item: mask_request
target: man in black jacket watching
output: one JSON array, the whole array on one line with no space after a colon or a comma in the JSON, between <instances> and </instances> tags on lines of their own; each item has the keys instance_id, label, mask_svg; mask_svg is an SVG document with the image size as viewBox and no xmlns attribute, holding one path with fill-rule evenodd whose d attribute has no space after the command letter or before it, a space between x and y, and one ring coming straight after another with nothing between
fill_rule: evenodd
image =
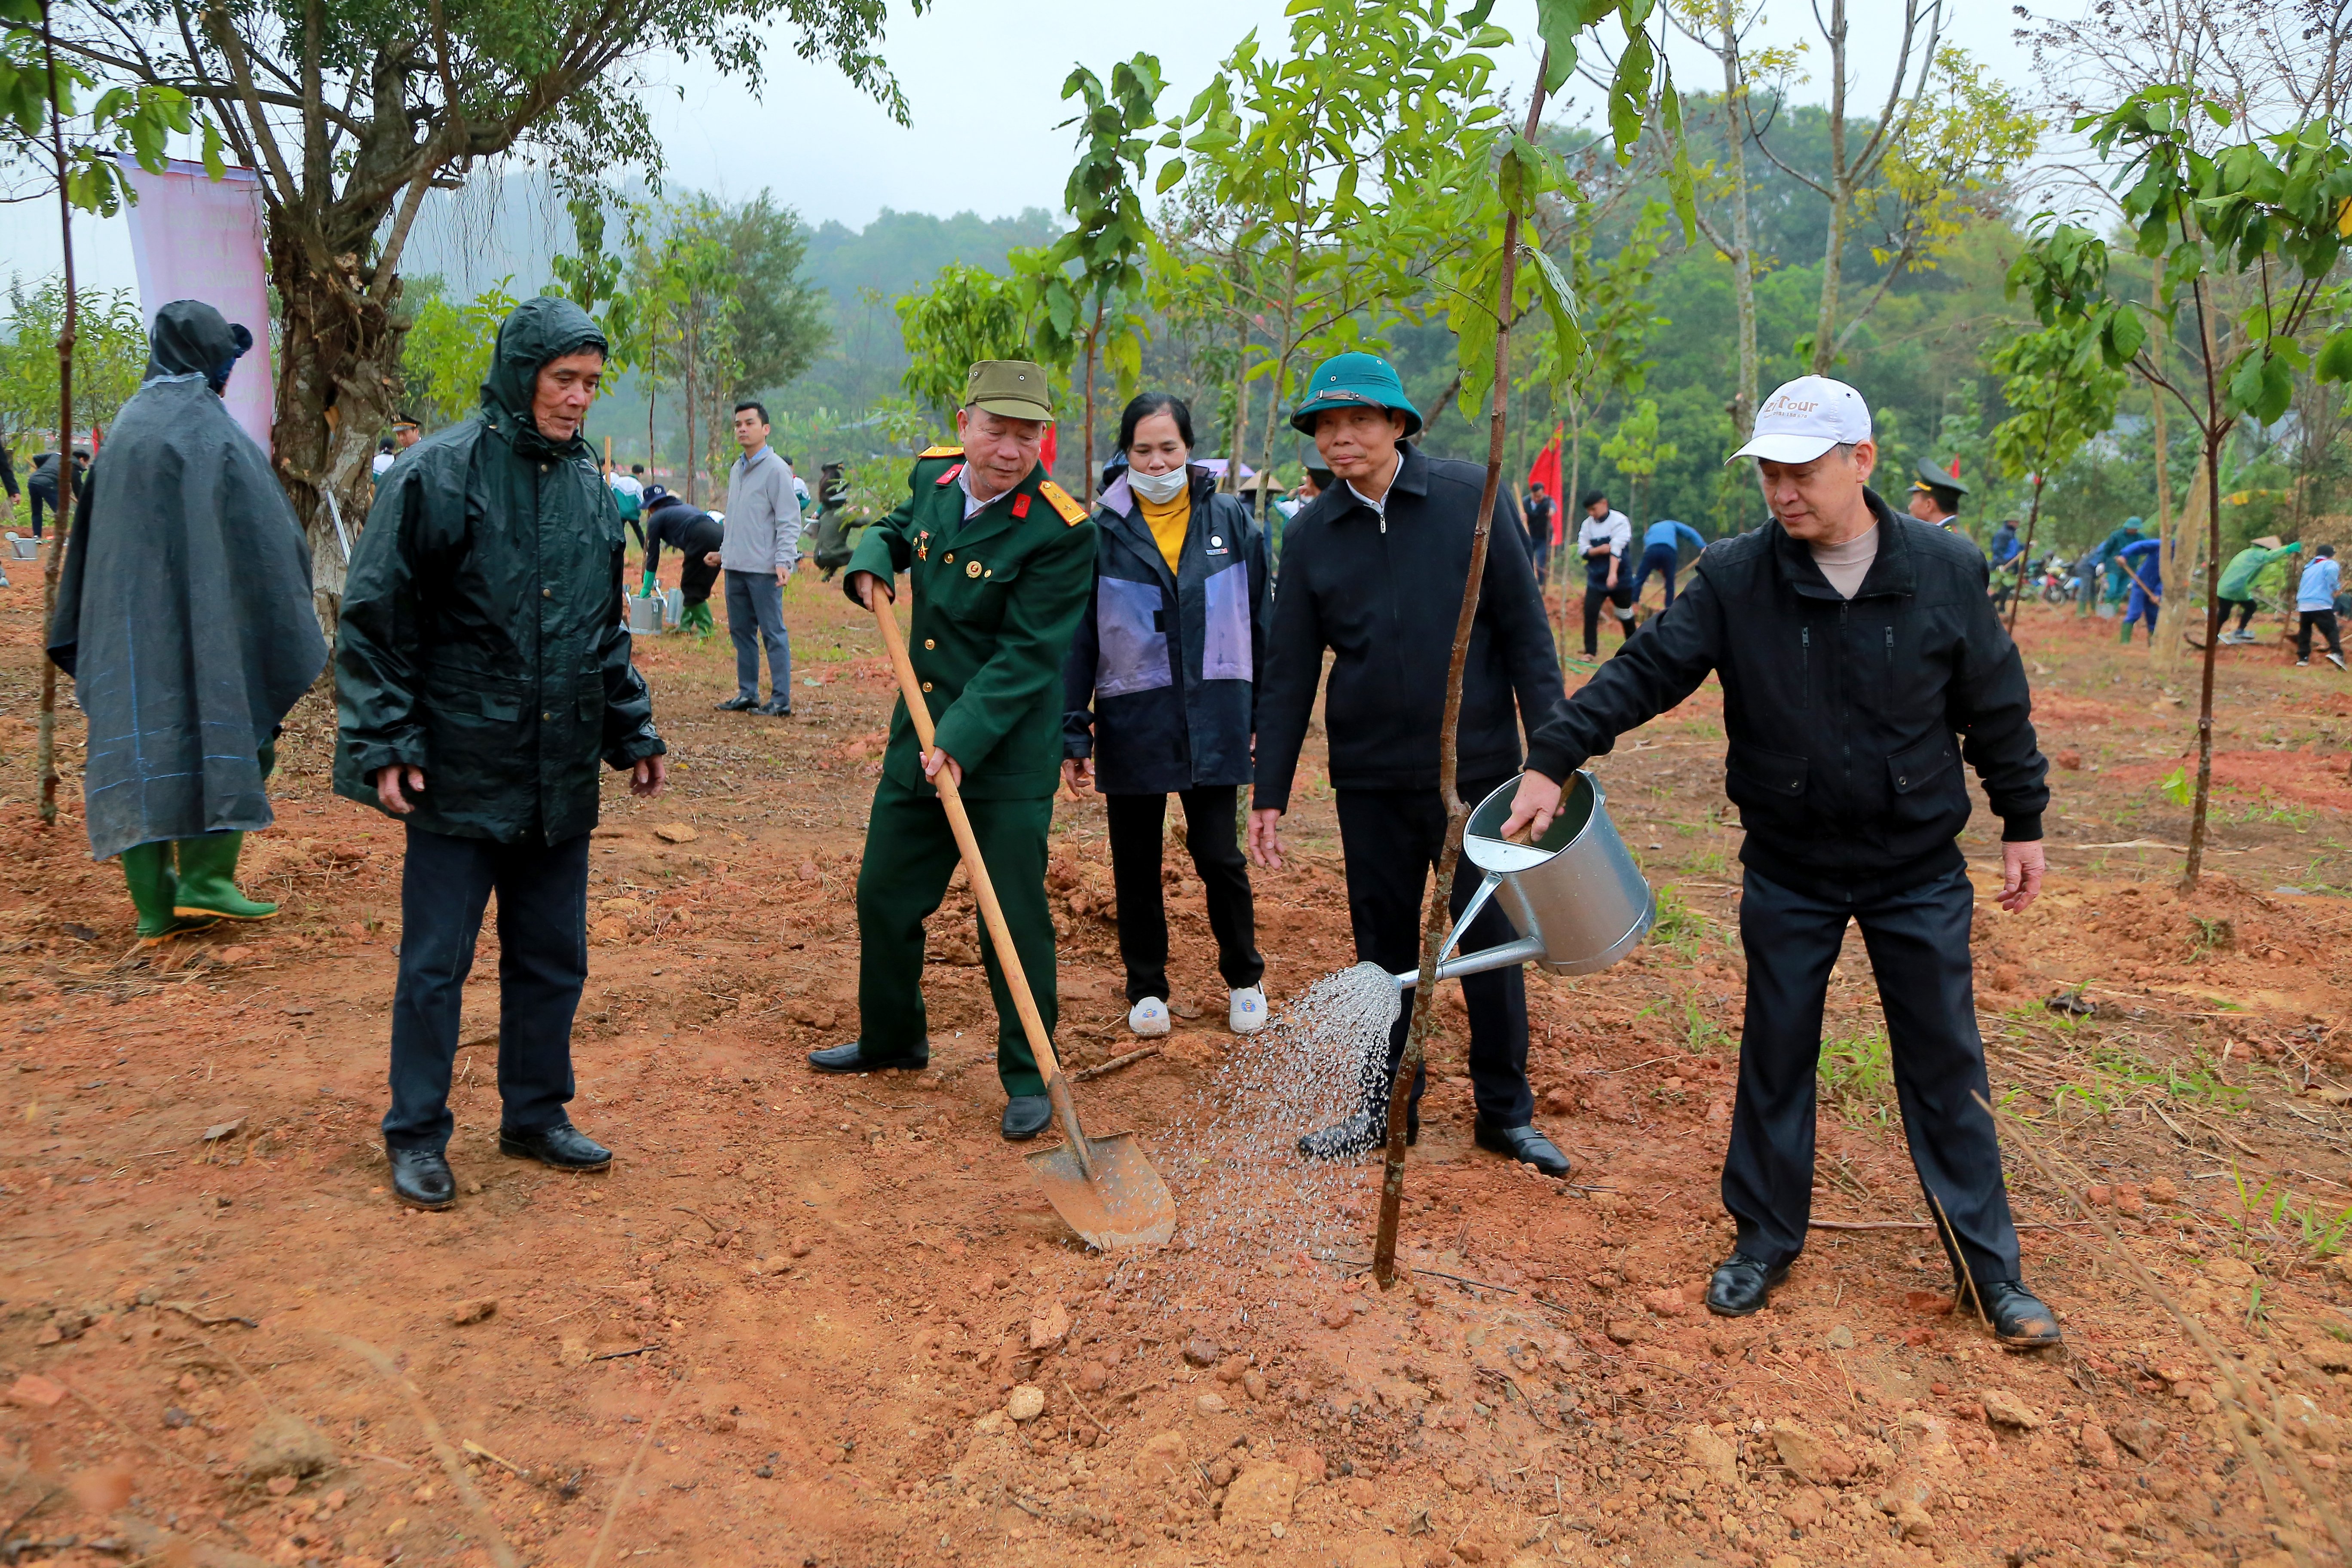
<instances>
[{"instance_id":1,"label":"man in black jacket watching","mask_svg":"<svg viewBox=\"0 0 2352 1568\"><path fill-rule=\"evenodd\" d=\"M1312 438L1334 479L1287 524L1259 701L1250 856L1260 866L1281 867L1279 828L1328 648L1335 655L1325 715L1357 957L1396 972L1417 963L1422 898L1445 836L1446 810L1436 786L1447 669L1485 478L1479 466L1429 458L1405 441L1422 424L1392 369L1375 355L1351 352L1318 366L1291 422ZM1556 712L1564 691L1522 528L1494 527L1468 658L1457 738L1460 794L1474 804L1520 771L1520 731ZM1531 1123L1533 1100L1527 1079L1528 1023L1522 971L1517 967L1464 978L1477 1144L1558 1177L1570 1172L1566 1156ZM1388 1095L1404 1047L1408 1018L1398 1017L1384 1072L1364 1085L1366 1108L1341 1123L1300 1139L1300 1152L1320 1158L1353 1157L1384 1142ZM1535 773L1522 796L1556 806L1571 763L1533 744ZM1464 937L1470 950L1513 940L1506 918L1490 906ZM1456 874L1450 904L1458 917L1480 878ZM1412 1086L1407 1138L1417 1137L1422 1077Z\"/></svg>"},{"instance_id":2,"label":"man in black jacket watching","mask_svg":"<svg viewBox=\"0 0 2352 1568\"><path fill-rule=\"evenodd\" d=\"M2019 1244L2006 1195L1973 1000L1969 938L1975 895L1956 837L1971 811L1962 762L1975 769L2003 826L2003 909L2022 911L2042 883L2042 816L2049 797L2021 660L1987 598L1988 563L1971 542L1932 524L1896 517L1867 486L1876 457L1868 409L1850 385L1811 375L1786 384L1758 411L1752 440L1735 456L1756 458L1772 521L1703 552L1691 587L1596 674L1539 734L1540 766L1560 777L1718 674L1728 740L1727 791L1746 827L1740 923L1748 978L1738 1087L1721 1192L1738 1229L1736 1251L1715 1271L1706 1302L1719 1316L1759 1310L1805 1243L1815 1153L1815 1079L1826 986L1849 921L1859 921L1879 988L1907 1142L1966 1306L1979 1310L2004 1345L2038 1349L2061 1339L2055 1317L2021 1284ZM1521 798L1505 832L1528 821L1540 834L1551 815L1533 795Z\"/></svg>"}]
</instances>

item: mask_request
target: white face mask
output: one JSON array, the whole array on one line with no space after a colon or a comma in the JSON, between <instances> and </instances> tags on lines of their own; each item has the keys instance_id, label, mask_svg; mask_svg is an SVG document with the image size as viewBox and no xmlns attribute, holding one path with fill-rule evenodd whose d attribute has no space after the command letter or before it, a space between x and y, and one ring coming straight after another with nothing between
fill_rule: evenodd
<instances>
[{"instance_id":1,"label":"white face mask","mask_svg":"<svg viewBox=\"0 0 2352 1568\"><path fill-rule=\"evenodd\" d=\"M1156 504L1165 504L1171 501L1185 490L1189 483L1189 469L1181 466L1164 474L1150 475L1129 469L1129 481L1131 489L1145 499Z\"/></svg>"}]
</instances>

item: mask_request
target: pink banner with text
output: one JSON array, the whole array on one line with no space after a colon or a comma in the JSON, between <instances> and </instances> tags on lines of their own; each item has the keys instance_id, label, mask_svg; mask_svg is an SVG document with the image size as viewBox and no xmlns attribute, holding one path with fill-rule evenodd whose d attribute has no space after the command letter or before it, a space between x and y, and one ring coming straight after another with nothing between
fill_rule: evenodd
<instances>
[{"instance_id":1,"label":"pink banner with text","mask_svg":"<svg viewBox=\"0 0 2352 1568\"><path fill-rule=\"evenodd\" d=\"M255 338L254 347L240 361L227 385L225 400L233 418L267 450L270 450L274 387L267 287L265 229L258 179L251 170L232 167L219 182L208 178L202 164L173 159L163 174L149 174L126 161L125 173L139 199L127 209L142 313L151 325L161 306L185 299L210 303L232 322L244 324Z\"/></svg>"}]
</instances>

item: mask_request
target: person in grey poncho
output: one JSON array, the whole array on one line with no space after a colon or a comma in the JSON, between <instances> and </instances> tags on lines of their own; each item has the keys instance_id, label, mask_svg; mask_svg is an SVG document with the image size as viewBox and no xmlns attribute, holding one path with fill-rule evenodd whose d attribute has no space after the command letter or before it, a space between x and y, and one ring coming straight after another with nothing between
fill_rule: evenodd
<instances>
[{"instance_id":1,"label":"person in grey poncho","mask_svg":"<svg viewBox=\"0 0 2352 1568\"><path fill-rule=\"evenodd\" d=\"M48 657L73 679L89 727L83 784L86 824L94 858L121 858L143 940L157 941L222 920L264 919L278 906L245 898L234 879L244 835L274 820L265 787L283 718L324 668L327 649L314 614L310 549L265 452L230 416L219 395L252 335L200 300L163 305L151 328L151 360L142 386L123 408L79 494L47 643Z\"/></svg>"}]
</instances>

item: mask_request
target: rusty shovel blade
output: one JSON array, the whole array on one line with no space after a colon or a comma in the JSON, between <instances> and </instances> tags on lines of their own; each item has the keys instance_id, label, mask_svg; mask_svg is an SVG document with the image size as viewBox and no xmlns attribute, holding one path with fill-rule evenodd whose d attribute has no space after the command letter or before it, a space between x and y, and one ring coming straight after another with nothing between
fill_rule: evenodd
<instances>
[{"instance_id":1,"label":"rusty shovel blade","mask_svg":"<svg viewBox=\"0 0 2352 1568\"><path fill-rule=\"evenodd\" d=\"M1061 1217L1088 1245L1103 1252L1161 1245L1171 1237L1176 1219L1172 1196L1131 1132L1087 1139L1095 1174L1091 1182L1068 1142L1024 1156L1045 1197Z\"/></svg>"}]
</instances>

